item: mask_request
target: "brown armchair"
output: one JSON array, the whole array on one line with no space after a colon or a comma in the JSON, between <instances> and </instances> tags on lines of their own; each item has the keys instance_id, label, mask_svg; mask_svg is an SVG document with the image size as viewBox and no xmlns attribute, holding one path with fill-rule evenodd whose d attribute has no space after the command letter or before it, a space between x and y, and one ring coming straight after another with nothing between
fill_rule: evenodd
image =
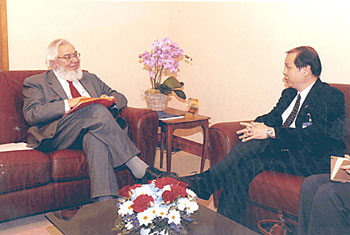
<instances>
[{"instance_id":1,"label":"brown armchair","mask_svg":"<svg viewBox=\"0 0 350 235\"><path fill-rule=\"evenodd\" d=\"M252 180L249 186L248 197L248 202L246 210L248 214L249 221L245 221L246 224L255 229L258 221L262 219L278 219L278 211L280 211L287 217L292 224L296 225L299 205L299 193L303 177L289 174L271 171L263 171ZM236 131L242 128L239 121L235 122L218 123L213 125L209 128L209 137L211 157L211 166L214 165L226 156L230 151L239 141ZM346 104L345 137L345 141L348 151L350 146L350 85L346 84L330 84L330 85L339 89L344 93ZM214 203L216 207L218 204L221 191L217 191L214 195Z\"/></svg>"},{"instance_id":2,"label":"brown armchair","mask_svg":"<svg viewBox=\"0 0 350 235\"><path fill-rule=\"evenodd\" d=\"M28 215L66 208L90 202L90 184L88 176L87 162L83 152L79 150L71 150L65 149L47 153L36 150L20 150L4 152L0 152L0 203L1 207L0 222ZM22 114L22 83L26 77L43 72L39 70L30 70L26 71L0 71L0 144L25 142L27 126ZM150 167L154 165L158 125L158 116L156 112L146 109L127 107L122 111L121 115L129 123L128 133L131 139L141 151L141 157ZM116 170L119 187L134 183L134 178L123 166Z\"/></svg>"}]
</instances>

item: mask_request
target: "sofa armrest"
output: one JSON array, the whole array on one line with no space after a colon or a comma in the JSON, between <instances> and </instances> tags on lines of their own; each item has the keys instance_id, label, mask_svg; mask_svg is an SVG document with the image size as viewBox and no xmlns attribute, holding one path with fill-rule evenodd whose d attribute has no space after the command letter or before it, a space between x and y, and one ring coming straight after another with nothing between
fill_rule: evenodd
<instances>
[{"instance_id":1,"label":"sofa armrest","mask_svg":"<svg viewBox=\"0 0 350 235\"><path fill-rule=\"evenodd\" d=\"M209 129L209 138L210 144L209 142L211 156L210 161L210 166L214 165L226 156L236 144L238 144L240 141L235 131L242 129L242 127L240 124L241 121L237 121L235 122L227 122L219 123L212 125ZM249 120L244 122L250 122Z\"/></svg>"},{"instance_id":2,"label":"sofa armrest","mask_svg":"<svg viewBox=\"0 0 350 235\"><path fill-rule=\"evenodd\" d=\"M127 107L121 111L121 115L128 123L129 128L128 129L128 134L131 139L136 145L139 150L140 150L141 154L140 158L144 160L149 166L154 166L156 146L158 127L158 116L156 112L151 110L142 108Z\"/></svg>"}]
</instances>

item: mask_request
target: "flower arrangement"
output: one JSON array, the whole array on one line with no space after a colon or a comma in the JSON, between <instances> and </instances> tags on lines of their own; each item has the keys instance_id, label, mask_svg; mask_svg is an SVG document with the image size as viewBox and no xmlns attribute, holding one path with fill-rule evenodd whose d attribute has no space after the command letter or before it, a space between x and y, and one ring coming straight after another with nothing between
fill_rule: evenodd
<instances>
[{"instance_id":1,"label":"flower arrangement","mask_svg":"<svg viewBox=\"0 0 350 235\"><path fill-rule=\"evenodd\" d=\"M199 209L197 202L198 198L192 190L188 189L188 185L185 183L169 177L164 177L153 180L148 184L136 184L132 186L126 186L120 189L117 205L118 209L118 218L114 229L120 231L120 234L136 234L145 231L149 231L150 234L177 234L182 233L188 229L188 225L194 220L190 216Z\"/></svg>"},{"instance_id":2,"label":"flower arrangement","mask_svg":"<svg viewBox=\"0 0 350 235\"><path fill-rule=\"evenodd\" d=\"M168 77L163 83L161 83L162 75L168 73L172 74L176 74L179 70L179 60L184 59L187 61L193 60L189 56L185 55L183 50L174 42L168 38L164 38L159 41L158 40L154 40L151 51L146 51L139 55L140 60L149 72L152 88L147 90L146 93L160 93L168 95L174 92L176 96L182 99L186 99L186 96L182 89L184 84L183 82L180 82L173 76Z\"/></svg>"}]
</instances>

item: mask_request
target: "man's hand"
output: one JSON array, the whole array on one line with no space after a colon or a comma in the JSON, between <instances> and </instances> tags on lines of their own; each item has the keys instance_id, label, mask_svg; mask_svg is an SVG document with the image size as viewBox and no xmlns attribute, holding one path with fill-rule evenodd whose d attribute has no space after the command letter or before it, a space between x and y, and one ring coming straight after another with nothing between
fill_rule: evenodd
<instances>
[{"instance_id":1,"label":"man's hand","mask_svg":"<svg viewBox=\"0 0 350 235\"><path fill-rule=\"evenodd\" d=\"M273 132L272 133L271 137L274 138L275 136L274 128L269 127L264 124L265 123L253 122L248 123L246 122L241 122L240 124L243 126L245 126L245 128L237 131L236 133L241 135L238 137L243 141L241 142L246 142L253 139L264 139L268 138L267 134L267 130L269 129Z\"/></svg>"},{"instance_id":2,"label":"man's hand","mask_svg":"<svg viewBox=\"0 0 350 235\"><path fill-rule=\"evenodd\" d=\"M68 102L69 108L72 108L77 105L81 98L89 98L85 96L82 96L80 97L69 99L68 98Z\"/></svg>"}]
</instances>

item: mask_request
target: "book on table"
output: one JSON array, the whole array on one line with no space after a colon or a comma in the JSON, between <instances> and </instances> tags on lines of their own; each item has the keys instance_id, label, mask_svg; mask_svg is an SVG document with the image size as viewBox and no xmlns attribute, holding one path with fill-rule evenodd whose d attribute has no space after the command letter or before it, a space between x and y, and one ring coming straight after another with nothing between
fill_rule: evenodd
<instances>
[{"instance_id":1,"label":"book on table","mask_svg":"<svg viewBox=\"0 0 350 235\"><path fill-rule=\"evenodd\" d=\"M185 116L181 114L174 114L168 113L164 111L156 111L158 114L158 119L161 120L168 120L182 118Z\"/></svg>"},{"instance_id":2,"label":"book on table","mask_svg":"<svg viewBox=\"0 0 350 235\"><path fill-rule=\"evenodd\" d=\"M115 97L96 98L90 98L86 97L88 98L81 98L77 104L69 111L63 116L65 116L86 106L92 104L101 104L108 108L109 107L115 103L116 99Z\"/></svg>"},{"instance_id":3,"label":"book on table","mask_svg":"<svg viewBox=\"0 0 350 235\"><path fill-rule=\"evenodd\" d=\"M340 168L344 166L350 165L350 159L345 158L343 157L331 156L331 172L330 179L333 181L350 182L350 175L344 170Z\"/></svg>"}]
</instances>

